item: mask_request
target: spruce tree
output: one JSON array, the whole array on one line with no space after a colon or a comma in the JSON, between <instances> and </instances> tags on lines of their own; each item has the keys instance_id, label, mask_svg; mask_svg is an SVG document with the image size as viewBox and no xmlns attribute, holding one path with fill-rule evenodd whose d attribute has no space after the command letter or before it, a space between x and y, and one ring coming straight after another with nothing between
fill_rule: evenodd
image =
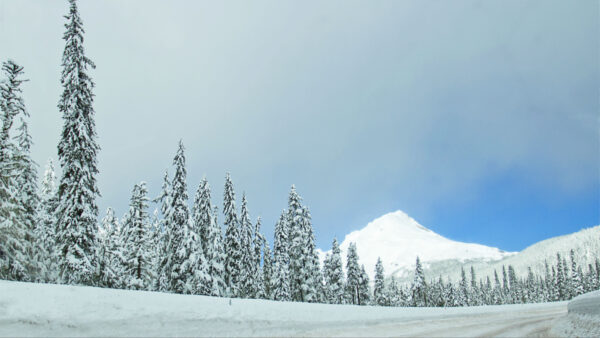
<instances>
[{"instance_id":1,"label":"spruce tree","mask_svg":"<svg viewBox=\"0 0 600 338\"><path fill-rule=\"evenodd\" d=\"M272 287L271 283L273 275L273 264L271 252L268 242L266 240L262 243L264 244L263 255L262 281L263 286L262 287L263 292L262 294L262 298L267 299L272 299Z\"/></svg>"},{"instance_id":2,"label":"spruce tree","mask_svg":"<svg viewBox=\"0 0 600 338\"><path fill-rule=\"evenodd\" d=\"M228 289L228 294L232 297L241 297L241 280L243 268L243 253L241 237L242 235L236 212L235 203L235 195L232 182L229 174L227 172L224 190L224 207L223 211L225 219L224 224L226 229L225 236L225 283Z\"/></svg>"},{"instance_id":3,"label":"spruce tree","mask_svg":"<svg viewBox=\"0 0 600 338\"><path fill-rule=\"evenodd\" d=\"M575 257L574 250L572 249L570 250L571 270L571 283L570 287L571 291L571 297L575 297L584 293L583 281L583 277L580 270L577 265Z\"/></svg>"},{"instance_id":4,"label":"spruce tree","mask_svg":"<svg viewBox=\"0 0 600 338\"><path fill-rule=\"evenodd\" d=\"M384 269L380 256L378 258L375 269L374 286L374 300L376 304L382 306L386 304L385 285L384 279L385 279L384 273Z\"/></svg>"},{"instance_id":5,"label":"spruce tree","mask_svg":"<svg viewBox=\"0 0 600 338\"><path fill-rule=\"evenodd\" d=\"M333 304L342 304L344 301L344 274L340 248L337 240L335 237L332 244L331 254L327 262L325 277L328 297L329 297L328 301Z\"/></svg>"},{"instance_id":6,"label":"spruce tree","mask_svg":"<svg viewBox=\"0 0 600 338\"><path fill-rule=\"evenodd\" d=\"M166 217L169 213L169 210L171 206L171 185L169 180L168 171L165 171L163 178L163 182L160 195L153 201L156 203L160 203L160 209L162 216L158 224L158 229L156 249L157 250L156 257L155 277L152 290L165 292L170 290L168 276L171 272L171 255L168 251L168 247L170 239L170 233L167 228Z\"/></svg>"},{"instance_id":7,"label":"spruce tree","mask_svg":"<svg viewBox=\"0 0 600 338\"><path fill-rule=\"evenodd\" d=\"M96 199L99 195L96 179L98 173L97 162L97 154L100 148L96 141L97 136L94 115L92 90L94 83L87 73L88 68L95 68L93 62L85 56L83 45L83 28L75 0L69 0L70 8L63 38L66 42L62 60L63 69L61 79L63 91L58 107L63 116L64 123L58 148L58 154L62 171L58 194L57 222L56 227L59 258L60 280L68 284L94 284L94 253L96 222L98 214Z\"/></svg>"},{"instance_id":8,"label":"spruce tree","mask_svg":"<svg viewBox=\"0 0 600 338\"><path fill-rule=\"evenodd\" d=\"M263 284L263 279L262 274L264 273L261 268L261 251L263 247L265 241L265 237L261 234L260 230L261 226L261 219L262 218L258 217L255 224L252 248L253 248L253 259L252 264L253 280L254 284L251 288L254 294L250 295L254 298L261 298L265 291Z\"/></svg>"},{"instance_id":9,"label":"spruce tree","mask_svg":"<svg viewBox=\"0 0 600 338\"><path fill-rule=\"evenodd\" d=\"M358 305L368 305L370 301L370 282L368 274L366 272L364 265L361 265L360 272L359 280L358 295L359 302Z\"/></svg>"},{"instance_id":10,"label":"spruce tree","mask_svg":"<svg viewBox=\"0 0 600 338\"><path fill-rule=\"evenodd\" d=\"M97 269L97 275L98 285L102 287L115 288L120 288L126 286L123 281L125 273L125 259L123 253L124 248L121 231L121 228L112 208L108 207L105 217L102 220L98 231L97 255L98 264Z\"/></svg>"}]
</instances>

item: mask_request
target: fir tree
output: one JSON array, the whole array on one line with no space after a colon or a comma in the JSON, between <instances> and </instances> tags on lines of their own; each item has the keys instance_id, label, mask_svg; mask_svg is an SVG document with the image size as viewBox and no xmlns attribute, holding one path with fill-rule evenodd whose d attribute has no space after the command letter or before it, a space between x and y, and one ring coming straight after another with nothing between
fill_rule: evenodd
<instances>
[{"instance_id":1,"label":"fir tree","mask_svg":"<svg viewBox=\"0 0 600 338\"><path fill-rule=\"evenodd\" d=\"M226 228L225 239L225 283L228 289L229 295L233 297L240 297L242 292L241 287L241 280L243 268L243 253L241 237L242 235L235 208L235 195L232 182L229 173L227 173L224 191L224 207L223 211L225 218L224 223Z\"/></svg>"},{"instance_id":2,"label":"fir tree","mask_svg":"<svg viewBox=\"0 0 600 338\"><path fill-rule=\"evenodd\" d=\"M384 277L385 279L383 265L380 257L379 256L375 267L374 288L374 300L376 304L382 306L386 304L387 302L386 296L384 290L385 290Z\"/></svg>"},{"instance_id":3,"label":"fir tree","mask_svg":"<svg viewBox=\"0 0 600 338\"><path fill-rule=\"evenodd\" d=\"M359 288L360 270L358 263L358 256L355 243L350 243L347 254L346 265L346 271L347 275L346 282L346 297L351 304L360 304Z\"/></svg>"},{"instance_id":4,"label":"fir tree","mask_svg":"<svg viewBox=\"0 0 600 338\"><path fill-rule=\"evenodd\" d=\"M331 254L328 259L325 265L325 269L326 293L328 297L328 302L334 304L342 304L344 300L344 274L341 256L341 252L336 238L333 239Z\"/></svg>"},{"instance_id":5,"label":"fir tree","mask_svg":"<svg viewBox=\"0 0 600 338\"><path fill-rule=\"evenodd\" d=\"M37 212L38 216L38 220L34 230L35 236L40 244L43 257L43 268L42 275L45 276L45 281L50 282L56 280L56 274L55 241L55 237L54 226L55 222L54 213L58 202L57 197L56 178L53 161L49 158L44 174L43 179L39 188L38 195L40 199Z\"/></svg>"},{"instance_id":6,"label":"fir tree","mask_svg":"<svg viewBox=\"0 0 600 338\"><path fill-rule=\"evenodd\" d=\"M98 263L97 272L98 285L102 287L115 288L124 287L123 277L125 273L125 261L123 253L123 243L121 235L121 228L112 208L108 207L105 217L102 220L98 233L97 256Z\"/></svg>"},{"instance_id":7,"label":"fir tree","mask_svg":"<svg viewBox=\"0 0 600 338\"><path fill-rule=\"evenodd\" d=\"M170 240L170 233L167 228L166 219L166 215L170 214L169 210L171 206L171 185L169 179L168 173L166 170L163 177L163 182L160 195L153 201L156 203L160 203L162 217L159 221L157 230L158 232L156 240L158 242L156 246L157 251L156 256L155 278L154 280L152 290L165 292L170 290L168 276L171 272L171 253L167 251Z\"/></svg>"},{"instance_id":8,"label":"fir tree","mask_svg":"<svg viewBox=\"0 0 600 338\"><path fill-rule=\"evenodd\" d=\"M582 277L581 271L578 267L576 261L574 251L573 249L570 250L571 270L571 279L570 288L572 297L575 297L584 293L583 280L582 281L583 275Z\"/></svg>"},{"instance_id":9,"label":"fir tree","mask_svg":"<svg viewBox=\"0 0 600 338\"><path fill-rule=\"evenodd\" d=\"M152 263L152 259L149 246L152 242L152 234L150 230L150 220L148 212L148 201L146 183L142 181L140 184L136 184L133 189L129 207L129 212L124 223L122 228L124 241L123 255L125 266L123 278L125 288L137 290L145 290L150 288L150 284L153 278Z\"/></svg>"},{"instance_id":10,"label":"fir tree","mask_svg":"<svg viewBox=\"0 0 600 338\"><path fill-rule=\"evenodd\" d=\"M286 216L286 212L284 209L275 227L274 240L274 253L273 276L271 284L272 296L274 300L286 301L291 300L290 280L289 261L289 230Z\"/></svg>"},{"instance_id":11,"label":"fir tree","mask_svg":"<svg viewBox=\"0 0 600 338\"><path fill-rule=\"evenodd\" d=\"M271 283L273 275L273 264L272 260L271 251L268 243L265 239L263 242L264 246L263 253L263 258L262 281L262 288L263 292L262 294L262 298L267 299L272 299L272 288Z\"/></svg>"},{"instance_id":12,"label":"fir tree","mask_svg":"<svg viewBox=\"0 0 600 338\"><path fill-rule=\"evenodd\" d=\"M253 292L252 297L255 298L261 298L265 291L263 284L263 280L261 266L261 250L263 247L265 241L265 237L261 234L260 230L261 226L261 219L262 218L258 217L255 224L253 242L252 246L253 248L253 257L252 268L254 285L251 288Z\"/></svg>"},{"instance_id":13,"label":"fir tree","mask_svg":"<svg viewBox=\"0 0 600 338\"><path fill-rule=\"evenodd\" d=\"M253 240L252 225L250 218L245 192L242 196L240 219L240 228L241 260L240 283L240 297L249 298L254 297L255 293L254 286L255 288L255 274L253 266L254 265L253 248Z\"/></svg>"},{"instance_id":14,"label":"fir tree","mask_svg":"<svg viewBox=\"0 0 600 338\"><path fill-rule=\"evenodd\" d=\"M190 258L190 243L185 241L191 239L186 237L190 233L189 224L188 196L187 192L185 158L183 142L180 140L178 150L173 161L175 168L175 172L171 186L170 205L166 217L166 230L168 234L167 250L168 262L166 266L170 268L167 278L169 289L177 293L189 292L190 288L188 284L189 273L183 263Z\"/></svg>"},{"instance_id":15,"label":"fir tree","mask_svg":"<svg viewBox=\"0 0 600 338\"><path fill-rule=\"evenodd\" d=\"M30 265L29 248L26 240L31 236L24 215L26 211L23 206L20 194L18 177L19 171L14 160L15 148L10 139L10 131L15 117L26 112L23 99L22 100L20 86L25 80L20 79L23 69L12 61L2 63L2 70L6 77L5 81L0 84L0 109L2 113L2 128L0 132L0 199L3 203L0 203L0 278L12 280L26 281L30 279Z\"/></svg>"},{"instance_id":16,"label":"fir tree","mask_svg":"<svg viewBox=\"0 0 600 338\"><path fill-rule=\"evenodd\" d=\"M96 184L97 166L97 154L100 148L96 141L97 134L94 120L93 97L92 89L95 85L87 74L88 67L95 68L91 60L85 56L83 45L83 30L75 0L70 0L70 9L65 26L66 31L63 37L66 43L62 60L63 69L61 79L63 91L58 107L63 116L64 124L58 148L58 154L62 171L62 175L58 191L59 203L57 210L57 243L59 256L60 280L69 284L93 284L94 268L94 253L96 222L98 214L96 199L100 194Z\"/></svg>"},{"instance_id":17,"label":"fir tree","mask_svg":"<svg viewBox=\"0 0 600 338\"><path fill-rule=\"evenodd\" d=\"M417 256L416 260L415 275L413 283L411 288L412 300L412 306L427 306L427 286L422 268L419 257Z\"/></svg>"},{"instance_id":18,"label":"fir tree","mask_svg":"<svg viewBox=\"0 0 600 338\"><path fill-rule=\"evenodd\" d=\"M358 296L359 301L358 305L365 305L369 304L370 300L370 282L368 274L366 272L364 265L361 265L359 281L358 294L359 298Z\"/></svg>"}]
</instances>

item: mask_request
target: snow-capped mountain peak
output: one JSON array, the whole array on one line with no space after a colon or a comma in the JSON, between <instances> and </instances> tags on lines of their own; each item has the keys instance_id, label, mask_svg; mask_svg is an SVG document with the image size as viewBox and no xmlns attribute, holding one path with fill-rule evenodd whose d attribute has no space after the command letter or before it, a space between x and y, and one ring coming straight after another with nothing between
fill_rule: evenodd
<instances>
[{"instance_id":1,"label":"snow-capped mountain peak","mask_svg":"<svg viewBox=\"0 0 600 338\"><path fill-rule=\"evenodd\" d=\"M478 244L458 242L446 238L421 225L415 220L402 211L396 211L384 215L367 224L363 229L352 232L346 236L340 245L343 260L345 261L345 253L350 243L356 243L360 264L364 264L368 274L373 277L377 258L381 257L386 275L402 273L412 271L417 255L425 265L431 262L450 260L464 261L469 260L482 260L486 261L499 260L514 253L506 252L499 249ZM322 259L326 253L322 253Z\"/></svg>"}]
</instances>

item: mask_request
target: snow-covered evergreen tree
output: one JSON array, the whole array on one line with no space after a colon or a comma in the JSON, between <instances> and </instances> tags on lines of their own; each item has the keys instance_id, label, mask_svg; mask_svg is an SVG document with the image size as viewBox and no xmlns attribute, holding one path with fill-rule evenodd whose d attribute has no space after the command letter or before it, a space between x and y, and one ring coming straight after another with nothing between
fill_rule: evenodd
<instances>
[{"instance_id":1,"label":"snow-covered evergreen tree","mask_svg":"<svg viewBox=\"0 0 600 338\"><path fill-rule=\"evenodd\" d=\"M364 265L361 265L360 272L359 281L358 294L358 298L359 302L358 305L368 305L371 299L370 294L371 294L370 289L370 282L368 274L366 272Z\"/></svg>"},{"instance_id":2,"label":"snow-covered evergreen tree","mask_svg":"<svg viewBox=\"0 0 600 338\"><path fill-rule=\"evenodd\" d=\"M349 303L354 304L360 304L359 290L360 272L360 268L358 264L358 256L356 247L355 243L350 243L347 254L346 265L346 284L345 289L346 297Z\"/></svg>"},{"instance_id":3,"label":"snow-covered evergreen tree","mask_svg":"<svg viewBox=\"0 0 600 338\"><path fill-rule=\"evenodd\" d=\"M424 275L421 263L419 257L417 256L416 260L415 275L414 280L411 287L412 305L415 306L427 306L427 284Z\"/></svg>"},{"instance_id":4,"label":"snow-covered evergreen tree","mask_svg":"<svg viewBox=\"0 0 600 338\"><path fill-rule=\"evenodd\" d=\"M41 273L45 278L46 283L56 280L56 272L55 243L55 239L54 224L56 223L54 215L58 202L57 198L56 179L53 160L49 159L47 163L43 178L39 189L38 194L40 201L37 212L38 218L34 232L37 239L40 244L43 257L43 268Z\"/></svg>"},{"instance_id":5,"label":"snow-covered evergreen tree","mask_svg":"<svg viewBox=\"0 0 600 338\"><path fill-rule=\"evenodd\" d=\"M19 171L14 161L15 147L10 138L10 133L15 117L26 112L20 86L25 80L21 79L23 68L12 61L2 63L2 70L6 78L0 85L0 109L2 113L2 128L0 132L0 202L0 250L0 278L4 279L25 281L30 279L30 265L29 248L27 240L31 235L24 217L25 212L21 200L18 177Z\"/></svg>"},{"instance_id":6,"label":"snow-covered evergreen tree","mask_svg":"<svg viewBox=\"0 0 600 338\"><path fill-rule=\"evenodd\" d=\"M263 278L262 276L263 272L261 268L261 251L265 242L265 238L260 231L261 225L261 219L259 216L256 221L254 229L253 244L252 243L253 252L252 259L253 257L252 266L253 280L254 284L251 289L253 293L250 297L257 298L262 298L265 291L263 284Z\"/></svg>"},{"instance_id":7,"label":"snow-covered evergreen tree","mask_svg":"<svg viewBox=\"0 0 600 338\"><path fill-rule=\"evenodd\" d=\"M254 264L255 262L254 258L252 225L247 204L245 193L243 193L242 198L239 224L240 224L241 259L240 284L240 292L239 296L245 298L252 298L256 295L254 289L256 285L254 278L255 278Z\"/></svg>"},{"instance_id":8,"label":"snow-covered evergreen tree","mask_svg":"<svg viewBox=\"0 0 600 338\"><path fill-rule=\"evenodd\" d=\"M570 283L569 287L571 291L571 297L575 297L584 293L583 277L580 270L577 265L575 254L573 249L570 250L571 270L571 276Z\"/></svg>"},{"instance_id":9,"label":"snow-covered evergreen tree","mask_svg":"<svg viewBox=\"0 0 600 338\"><path fill-rule=\"evenodd\" d=\"M386 304L387 302L385 291L385 281L384 268L380 257L379 256L375 267L374 286L374 300L376 304L382 306Z\"/></svg>"},{"instance_id":10,"label":"snow-covered evergreen tree","mask_svg":"<svg viewBox=\"0 0 600 338\"><path fill-rule=\"evenodd\" d=\"M156 239L156 257L155 276L152 289L158 291L167 292L170 288L167 276L171 273L170 269L171 269L170 263L171 255L167 250L170 239L170 232L167 230L166 217L169 213L169 210L171 206L171 185L169 180L168 171L165 171L163 178L163 182L160 195L153 201L156 203L160 203L160 209L162 217L159 221L158 224Z\"/></svg>"},{"instance_id":11,"label":"snow-covered evergreen tree","mask_svg":"<svg viewBox=\"0 0 600 338\"><path fill-rule=\"evenodd\" d=\"M98 242L96 247L97 251L96 257L98 262L97 269L97 275L98 285L102 287L115 288L120 288L125 286L124 280L125 270L125 259L123 253L124 246L121 228L112 208L108 207L105 216L100 224L97 238Z\"/></svg>"},{"instance_id":12,"label":"snow-covered evergreen tree","mask_svg":"<svg viewBox=\"0 0 600 338\"><path fill-rule=\"evenodd\" d=\"M291 300L290 279L289 260L290 262L289 249L289 229L286 217L287 213L284 209L275 227L274 240L274 251L273 274L271 285L272 297L274 300L287 301Z\"/></svg>"},{"instance_id":13,"label":"snow-covered evergreen tree","mask_svg":"<svg viewBox=\"0 0 600 338\"><path fill-rule=\"evenodd\" d=\"M226 229L225 236L225 283L228 289L228 294L232 297L240 297L242 292L241 287L241 281L243 269L243 263L242 234L236 212L235 203L235 195L232 182L229 174L227 172L224 190L224 207L223 211L225 219L224 224Z\"/></svg>"},{"instance_id":14,"label":"snow-covered evergreen tree","mask_svg":"<svg viewBox=\"0 0 600 338\"><path fill-rule=\"evenodd\" d=\"M201 244L208 266L207 274L210 279L210 295L215 296L224 296L226 291L224 280L224 255L221 229L217 222L217 213L211 202L211 194L210 187L206 178L203 178L197 190L193 211L193 220L196 228L199 233Z\"/></svg>"},{"instance_id":15,"label":"snow-covered evergreen tree","mask_svg":"<svg viewBox=\"0 0 600 338\"><path fill-rule=\"evenodd\" d=\"M60 281L70 284L94 284L95 236L97 225L98 209L95 198L100 195L95 178L98 173L97 162L97 154L100 148L96 141L97 137L94 116L92 89L95 85L87 74L87 69L95 67L91 60L85 56L83 45L83 28L75 0L70 0L70 9L65 26L66 31L63 37L66 43L62 60L63 69L61 79L63 90L58 107L63 116L64 123L58 148L58 154L62 171L58 194L57 222L56 226L57 250L59 254Z\"/></svg>"},{"instance_id":16,"label":"snow-covered evergreen tree","mask_svg":"<svg viewBox=\"0 0 600 338\"><path fill-rule=\"evenodd\" d=\"M328 302L334 304L342 304L344 301L344 274L340 248L337 239L333 238L331 254L326 261L325 266L325 271L326 293L328 298Z\"/></svg>"},{"instance_id":17,"label":"snow-covered evergreen tree","mask_svg":"<svg viewBox=\"0 0 600 338\"><path fill-rule=\"evenodd\" d=\"M263 241L264 246L263 253L262 283L262 293L261 297L265 299L272 299L272 287L271 283L273 276L273 264L271 252L267 239Z\"/></svg>"},{"instance_id":18,"label":"snow-covered evergreen tree","mask_svg":"<svg viewBox=\"0 0 600 338\"><path fill-rule=\"evenodd\" d=\"M136 290L145 290L150 288L153 277L152 255L150 245L152 242L152 233L150 227L150 218L148 212L148 201L146 183L142 181L140 184L136 184L133 189L129 207L129 211L125 221L122 226L123 236L124 240L123 255L125 265L123 279L125 288Z\"/></svg>"},{"instance_id":19,"label":"snow-covered evergreen tree","mask_svg":"<svg viewBox=\"0 0 600 338\"><path fill-rule=\"evenodd\" d=\"M185 241L190 239L189 219L188 198L186 178L187 174L185 166L185 158L183 142L180 140L178 150L173 161L175 171L171 186L170 204L165 219L166 230L168 234L168 238L166 254L169 262L165 265L170 268L167 278L169 290L178 293L188 292L190 288L188 284L189 273L183 263L189 259L191 252L189 251L190 247Z\"/></svg>"},{"instance_id":20,"label":"snow-covered evergreen tree","mask_svg":"<svg viewBox=\"0 0 600 338\"><path fill-rule=\"evenodd\" d=\"M465 273L464 268L461 267L461 279L458 286L458 293L456 297L457 305L460 306L466 306L469 304L470 300L470 294Z\"/></svg>"}]
</instances>

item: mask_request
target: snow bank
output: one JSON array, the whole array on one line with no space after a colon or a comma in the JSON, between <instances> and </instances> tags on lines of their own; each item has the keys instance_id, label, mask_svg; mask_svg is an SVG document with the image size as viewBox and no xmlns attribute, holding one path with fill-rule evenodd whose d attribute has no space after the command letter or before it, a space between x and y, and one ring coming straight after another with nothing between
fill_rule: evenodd
<instances>
[{"instance_id":1,"label":"snow bank","mask_svg":"<svg viewBox=\"0 0 600 338\"><path fill-rule=\"evenodd\" d=\"M552 329L551 333L557 336L580 337L600 337L600 291L596 291L576 297L568 303L568 315L560 319Z\"/></svg>"},{"instance_id":2,"label":"snow bank","mask_svg":"<svg viewBox=\"0 0 600 338\"><path fill-rule=\"evenodd\" d=\"M233 299L139 291L118 290L87 287L0 281L0 336L253 336L486 336L524 336L549 329L553 322L566 314L566 303L489 306L464 308L393 308L362 306L316 304L240 299Z\"/></svg>"}]
</instances>

